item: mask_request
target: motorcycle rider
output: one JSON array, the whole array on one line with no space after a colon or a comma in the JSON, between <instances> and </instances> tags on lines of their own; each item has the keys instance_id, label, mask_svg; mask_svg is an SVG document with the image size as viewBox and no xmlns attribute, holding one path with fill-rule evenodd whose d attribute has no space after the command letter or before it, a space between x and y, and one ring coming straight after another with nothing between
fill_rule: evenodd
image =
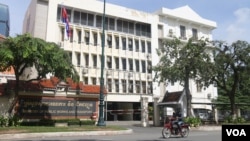
<instances>
[{"instance_id":1,"label":"motorcycle rider","mask_svg":"<svg viewBox=\"0 0 250 141\"><path fill-rule=\"evenodd\" d=\"M179 130L180 132L181 130L181 124L183 123L180 112L177 113L177 114L174 112L173 111L172 122L174 124L176 124Z\"/></svg>"}]
</instances>

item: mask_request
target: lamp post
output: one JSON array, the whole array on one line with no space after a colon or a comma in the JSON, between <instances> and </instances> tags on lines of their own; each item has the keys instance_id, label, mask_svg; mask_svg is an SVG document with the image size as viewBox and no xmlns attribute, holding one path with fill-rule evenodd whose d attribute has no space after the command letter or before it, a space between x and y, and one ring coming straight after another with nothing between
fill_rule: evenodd
<instances>
[{"instance_id":1,"label":"lamp post","mask_svg":"<svg viewBox=\"0 0 250 141\"><path fill-rule=\"evenodd\" d=\"M101 65L101 77L100 88L99 105L99 113L97 126L106 126L105 122L104 121L104 80L103 76L104 72L104 55L105 39L105 14L106 0L104 0L104 6L103 11L102 24L103 28L102 35L102 48Z\"/></svg>"}]
</instances>

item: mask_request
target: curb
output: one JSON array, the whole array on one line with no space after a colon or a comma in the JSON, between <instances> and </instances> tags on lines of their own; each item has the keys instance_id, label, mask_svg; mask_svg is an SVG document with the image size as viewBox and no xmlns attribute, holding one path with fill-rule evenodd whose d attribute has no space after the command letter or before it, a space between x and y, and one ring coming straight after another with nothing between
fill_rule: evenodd
<instances>
[{"instance_id":1,"label":"curb","mask_svg":"<svg viewBox=\"0 0 250 141\"><path fill-rule=\"evenodd\" d=\"M129 134L133 133L133 130L131 129L127 129L129 130L115 131L94 131L76 132L63 132L45 133L29 133L11 134L4 134L0 135L0 140L13 139L30 138L39 138L52 137L56 137L73 136L86 136L103 135L114 135L125 134Z\"/></svg>"},{"instance_id":2,"label":"curb","mask_svg":"<svg viewBox=\"0 0 250 141\"><path fill-rule=\"evenodd\" d=\"M191 130L196 130L205 131L209 131L220 130L223 128L220 126L200 126L198 127L191 127Z\"/></svg>"}]
</instances>

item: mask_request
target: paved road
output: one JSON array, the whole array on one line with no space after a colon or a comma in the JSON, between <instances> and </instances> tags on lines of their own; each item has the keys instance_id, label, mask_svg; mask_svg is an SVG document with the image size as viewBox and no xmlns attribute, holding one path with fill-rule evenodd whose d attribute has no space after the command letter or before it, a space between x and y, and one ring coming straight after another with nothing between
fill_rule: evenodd
<instances>
[{"instance_id":1,"label":"paved road","mask_svg":"<svg viewBox=\"0 0 250 141\"><path fill-rule=\"evenodd\" d=\"M162 140L175 141L220 141L221 139L221 133L220 128L216 127L211 128L211 127L196 129L191 129L189 136L187 138L173 137L172 137L168 139L164 139L161 134L162 127L152 127L154 126L146 127L141 127L137 122L132 124L131 123L121 122L117 123L113 122L110 124L113 124L123 126L128 128L130 130L128 130L124 133L111 133L113 132L108 133L94 132L91 134L83 134L59 133L55 133L54 136L46 135L46 134L41 136L38 135L33 137L31 136L25 136L27 137L16 139L18 138L12 139L10 138L6 140L19 141L160 141Z\"/></svg>"}]
</instances>

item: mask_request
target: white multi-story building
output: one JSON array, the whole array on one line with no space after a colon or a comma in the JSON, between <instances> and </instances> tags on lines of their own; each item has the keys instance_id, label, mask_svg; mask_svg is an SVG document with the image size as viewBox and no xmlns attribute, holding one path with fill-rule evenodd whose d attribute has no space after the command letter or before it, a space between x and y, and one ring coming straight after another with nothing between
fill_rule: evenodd
<instances>
[{"instance_id":1,"label":"white multi-story building","mask_svg":"<svg viewBox=\"0 0 250 141\"><path fill-rule=\"evenodd\" d=\"M158 57L155 50L160 44L162 38L170 38L169 33L183 37L179 39L186 40L194 33L198 37L204 36L212 39L211 31L216 27L215 23L200 17L187 6L171 10L163 8L155 13L149 13L123 7L107 3L106 5L105 34L105 48L104 52L105 58L105 67L104 72L105 86L108 91L107 97L105 98L106 104L106 114L107 120L141 120L141 115L140 110L147 109L143 104L142 99L152 104L153 98L165 95L166 88L164 85L158 86L158 84L153 82L153 76L152 67L158 63ZM103 1L93 0L70 1L60 0L32 0L30 5L27 10L23 25L23 33L29 32L35 37L41 38L47 41L54 42L70 54L72 61L80 75L80 80L86 84L95 85L100 85L100 80L101 70L102 40L101 36L102 32ZM66 8L68 16L71 36L67 40L64 35L65 25L62 21L62 8ZM203 95L193 91L192 94Z\"/></svg>"}]
</instances>

